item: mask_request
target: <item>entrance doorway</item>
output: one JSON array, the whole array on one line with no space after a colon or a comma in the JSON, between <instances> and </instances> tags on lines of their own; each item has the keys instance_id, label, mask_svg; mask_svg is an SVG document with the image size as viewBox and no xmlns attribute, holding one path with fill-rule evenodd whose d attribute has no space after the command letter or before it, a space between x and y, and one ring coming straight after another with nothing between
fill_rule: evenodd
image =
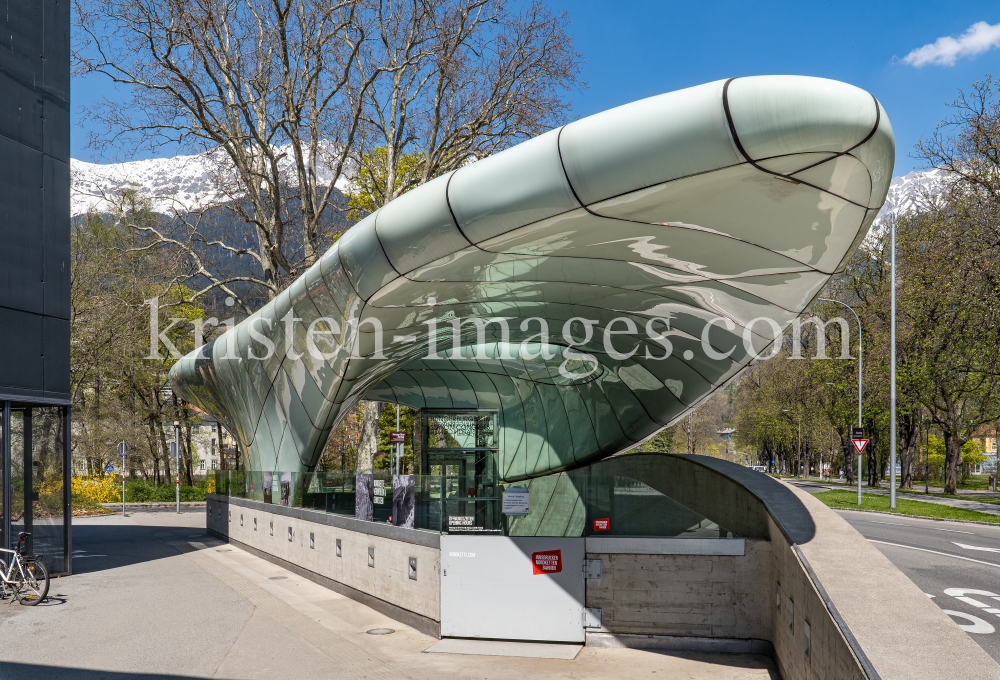
<instances>
[{"instance_id":1,"label":"entrance doorway","mask_svg":"<svg viewBox=\"0 0 1000 680\"><path fill-rule=\"evenodd\" d=\"M496 501L500 492L496 471L497 437L497 412L493 410L444 409L423 411L422 466L431 479L430 497L438 500L441 530L450 533L501 533L502 527Z\"/></svg>"}]
</instances>

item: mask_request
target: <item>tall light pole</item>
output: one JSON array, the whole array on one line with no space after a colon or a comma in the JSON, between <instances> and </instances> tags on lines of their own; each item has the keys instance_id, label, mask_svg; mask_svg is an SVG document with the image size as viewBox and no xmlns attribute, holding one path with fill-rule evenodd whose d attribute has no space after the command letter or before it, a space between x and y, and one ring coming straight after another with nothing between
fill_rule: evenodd
<instances>
[{"instance_id":1,"label":"tall light pole","mask_svg":"<svg viewBox=\"0 0 1000 680\"><path fill-rule=\"evenodd\" d=\"M180 422L177 420L174 421L175 433L175 466L176 480L175 484L176 494L176 510L177 514L180 514L180 494L179 490L180 486L179 477L179 473L180 469L179 464L180 440Z\"/></svg>"},{"instance_id":2,"label":"tall light pole","mask_svg":"<svg viewBox=\"0 0 1000 680\"><path fill-rule=\"evenodd\" d=\"M863 358L862 343L862 329L859 317L854 309L845 303L837 300L826 298L818 298L818 300L832 303L840 305L848 309L855 317L858 328L859 345L858 368L858 412L857 427L862 429L862 406L863 402L862 379ZM862 456L859 450L857 454L858 464L858 490L857 505L861 507L862 501L861 483L862 471Z\"/></svg>"},{"instance_id":3,"label":"tall light pole","mask_svg":"<svg viewBox=\"0 0 1000 680\"><path fill-rule=\"evenodd\" d=\"M797 413L798 425L798 455L797 476L801 478L802 474L801 468L802 466L802 458L801 435L801 413ZM783 412L793 412L788 409L782 409Z\"/></svg>"},{"instance_id":4,"label":"tall light pole","mask_svg":"<svg viewBox=\"0 0 1000 680\"><path fill-rule=\"evenodd\" d=\"M897 452L896 431L896 297L896 243L895 220L890 220L891 242L891 277L890 290L891 294L890 353L890 502L890 508L896 509L896 456Z\"/></svg>"}]
</instances>

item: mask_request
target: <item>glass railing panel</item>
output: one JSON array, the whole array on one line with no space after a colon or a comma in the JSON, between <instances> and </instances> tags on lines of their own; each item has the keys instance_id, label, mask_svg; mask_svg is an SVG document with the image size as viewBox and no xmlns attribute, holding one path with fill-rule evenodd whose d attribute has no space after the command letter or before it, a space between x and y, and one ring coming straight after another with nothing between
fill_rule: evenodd
<instances>
[{"instance_id":1,"label":"glass railing panel","mask_svg":"<svg viewBox=\"0 0 1000 680\"><path fill-rule=\"evenodd\" d=\"M511 484L500 482L493 476L457 475L394 476L382 473L315 472L311 473L221 471L216 474L216 490L220 494L324 512L441 533L481 533L520 536L734 537L732 532L642 482L626 477L563 473ZM530 499L528 514L503 514L504 491L526 490Z\"/></svg>"}]
</instances>

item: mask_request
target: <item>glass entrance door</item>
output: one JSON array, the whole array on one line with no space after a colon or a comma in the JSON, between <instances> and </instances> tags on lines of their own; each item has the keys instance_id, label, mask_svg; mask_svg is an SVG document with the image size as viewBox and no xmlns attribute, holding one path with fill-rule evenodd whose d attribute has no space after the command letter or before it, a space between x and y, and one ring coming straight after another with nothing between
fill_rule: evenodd
<instances>
[{"instance_id":1,"label":"glass entrance door","mask_svg":"<svg viewBox=\"0 0 1000 680\"><path fill-rule=\"evenodd\" d=\"M499 532L501 528L495 502L497 496L496 471L496 411L445 410L424 411L425 468L432 477L441 479L439 487L431 492L440 499L441 529L450 533L468 533Z\"/></svg>"}]
</instances>

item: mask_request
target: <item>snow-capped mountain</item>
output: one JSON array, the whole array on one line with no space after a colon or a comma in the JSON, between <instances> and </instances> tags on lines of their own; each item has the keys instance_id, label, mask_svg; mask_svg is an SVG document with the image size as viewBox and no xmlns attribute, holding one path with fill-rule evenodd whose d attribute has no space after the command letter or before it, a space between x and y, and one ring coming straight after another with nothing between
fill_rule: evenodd
<instances>
[{"instance_id":1,"label":"snow-capped mountain","mask_svg":"<svg viewBox=\"0 0 1000 680\"><path fill-rule=\"evenodd\" d=\"M110 211L112 204L111 200L124 189L133 188L151 200L153 210L161 213L186 212L238 199L239 195L231 189L232 183L227 175L228 167L224 154L217 150L197 154L119 163L99 164L71 159L71 215L78 216L92 210L99 212ZM294 164L289 147L279 147L279 152L285 152L278 162L280 172L287 173L286 181L295 185ZM322 185L328 184L334 176L329 167L320 163L317 180ZM346 191L348 180L342 176L335 182L338 189Z\"/></svg>"},{"instance_id":2,"label":"snow-capped mountain","mask_svg":"<svg viewBox=\"0 0 1000 680\"><path fill-rule=\"evenodd\" d=\"M888 215L893 214L900 216L906 215L914 212L927 204L942 193L947 180L945 171L940 169L934 169L929 171L911 172L903 176L897 176L892 179L886 200L874 223L874 227L878 227Z\"/></svg>"},{"instance_id":3,"label":"snow-capped mountain","mask_svg":"<svg viewBox=\"0 0 1000 680\"><path fill-rule=\"evenodd\" d=\"M227 183L219 180L226 166L222 154L217 151L167 158L108 164L99 164L71 160L72 189L71 210L74 216L85 214L88 210L107 211L110 207L109 199L125 188L135 188L151 199L153 209L161 213L184 212L239 198L222 188ZM888 214L895 213L899 215L910 213L942 191L945 175L944 171L935 169L927 172L912 172L904 176L893 178L886 201L874 224L876 229ZM332 180L332 172L325 166L321 166L318 179L322 185ZM282 170L291 173L294 164L287 153L278 163ZM337 182L337 188L346 192L348 180L342 176Z\"/></svg>"}]
</instances>

